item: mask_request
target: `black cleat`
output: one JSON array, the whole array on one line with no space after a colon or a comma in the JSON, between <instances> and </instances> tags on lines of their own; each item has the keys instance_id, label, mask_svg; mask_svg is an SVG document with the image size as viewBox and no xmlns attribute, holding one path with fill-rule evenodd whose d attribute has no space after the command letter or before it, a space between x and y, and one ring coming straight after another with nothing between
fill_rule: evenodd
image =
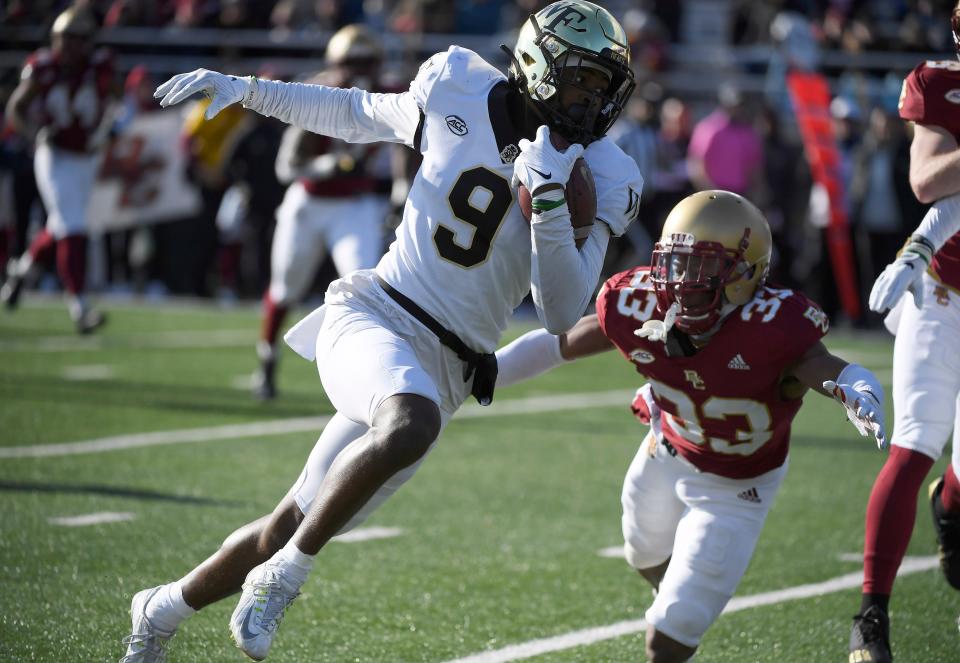
<instances>
[{"instance_id":1,"label":"black cleat","mask_svg":"<svg viewBox=\"0 0 960 663\"><path fill-rule=\"evenodd\" d=\"M85 335L91 334L106 323L107 319L105 314L95 309L86 309L74 322L78 334Z\"/></svg>"},{"instance_id":2,"label":"black cleat","mask_svg":"<svg viewBox=\"0 0 960 663\"><path fill-rule=\"evenodd\" d=\"M23 277L12 275L8 275L7 279L0 290L0 298L7 310L12 311L16 309L18 305L19 298L23 288Z\"/></svg>"},{"instance_id":3,"label":"black cleat","mask_svg":"<svg viewBox=\"0 0 960 663\"><path fill-rule=\"evenodd\" d=\"M944 484L944 479L942 475L929 485L929 494L931 509L935 531L937 536L940 567L948 583L954 588L960 590L960 515L949 516L944 512L942 500L940 498Z\"/></svg>"},{"instance_id":4,"label":"black cleat","mask_svg":"<svg viewBox=\"0 0 960 663\"><path fill-rule=\"evenodd\" d=\"M276 363L275 359L268 359L266 360L261 360L260 368L255 372L252 378L252 391L253 395L257 400L264 401L269 401L275 399L277 395L275 379Z\"/></svg>"},{"instance_id":5,"label":"black cleat","mask_svg":"<svg viewBox=\"0 0 960 663\"><path fill-rule=\"evenodd\" d=\"M889 618L884 610L880 606L874 605L861 614L855 615L850 637L848 663L892 663L893 659L889 643Z\"/></svg>"}]
</instances>

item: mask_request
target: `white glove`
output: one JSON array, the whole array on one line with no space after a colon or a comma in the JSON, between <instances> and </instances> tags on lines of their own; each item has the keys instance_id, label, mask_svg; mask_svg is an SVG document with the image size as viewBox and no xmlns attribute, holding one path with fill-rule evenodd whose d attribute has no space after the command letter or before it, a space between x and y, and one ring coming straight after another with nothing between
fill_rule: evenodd
<instances>
[{"instance_id":1,"label":"white glove","mask_svg":"<svg viewBox=\"0 0 960 663\"><path fill-rule=\"evenodd\" d=\"M666 343L668 337L668 333L674 324L679 306L675 301L668 309L664 316L664 321L652 319L645 322L641 328L634 331L634 335L647 339L652 342L660 341Z\"/></svg>"},{"instance_id":2,"label":"white glove","mask_svg":"<svg viewBox=\"0 0 960 663\"><path fill-rule=\"evenodd\" d=\"M583 154L584 146L575 143L570 145L562 152L556 149L550 141L550 129L543 124L538 130L534 142L522 138L517 145L521 151L514 161L514 172L512 184L515 189L520 183L535 197L542 187L549 185L559 185L562 189L566 185L575 162Z\"/></svg>"},{"instance_id":3,"label":"white glove","mask_svg":"<svg viewBox=\"0 0 960 663\"><path fill-rule=\"evenodd\" d=\"M823 388L832 393L833 397L844 407L848 418L862 436L874 435L879 449L886 449L886 439L883 407L880 401L882 397L881 391L879 398L869 386L864 381L857 381L854 385L846 384L839 384L833 380L823 381Z\"/></svg>"},{"instance_id":4,"label":"white glove","mask_svg":"<svg viewBox=\"0 0 960 663\"><path fill-rule=\"evenodd\" d=\"M918 309L922 307L923 297L923 275L930 263L934 252L932 244L921 235L915 234L910 239L895 261L887 266L874 283L869 298L869 308L879 314L894 307L907 290L913 294L915 304Z\"/></svg>"},{"instance_id":5,"label":"white glove","mask_svg":"<svg viewBox=\"0 0 960 663\"><path fill-rule=\"evenodd\" d=\"M165 107L179 103L200 92L212 100L205 113L205 119L210 120L226 107L251 97L256 88L256 77L239 77L202 69L198 69L192 72L175 75L156 89L153 98L161 98L160 105Z\"/></svg>"}]
</instances>

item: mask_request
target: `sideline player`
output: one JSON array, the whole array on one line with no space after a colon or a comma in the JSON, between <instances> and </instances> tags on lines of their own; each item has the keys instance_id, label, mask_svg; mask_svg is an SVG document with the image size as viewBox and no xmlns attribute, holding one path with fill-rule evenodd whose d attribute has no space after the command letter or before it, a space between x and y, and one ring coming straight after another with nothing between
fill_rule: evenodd
<instances>
[{"instance_id":1,"label":"sideline player","mask_svg":"<svg viewBox=\"0 0 960 663\"><path fill-rule=\"evenodd\" d=\"M647 659L656 663L687 661L733 594L744 573L786 470L791 423L808 388L839 400L862 436L872 432L881 448L884 444L883 391L871 371L830 354L821 342L829 323L820 308L798 292L765 284L772 247L770 228L759 209L735 193L714 190L696 193L682 200L668 215L650 267L637 267L607 279L597 298L596 314L585 317L572 329L559 337L541 329L527 334L497 352L504 386L530 377L568 361L615 348L648 380L635 397L633 410L651 429L626 474L622 497L626 560L656 589L656 599L647 611Z\"/></svg>"},{"instance_id":2,"label":"sideline player","mask_svg":"<svg viewBox=\"0 0 960 663\"><path fill-rule=\"evenodd\" d=\"M373 269L384 252L385 218L388 210L386 197L377 193L378 179L372 169L374 159L384 148L379 144L352 144L291 126L285 132L276 163L278 180L290 185L279 209L271 250L271 281L263 300L261 334L257 347L260 366L253 379L253 394L262 401L276 397L277 337L289 309L303 298L325 256L330 254L340 277L359 269ZM332 36L326 50L326 60L331 68L309 81L333 87L378 90L382 51L375 35L361 25L348 25Z\"/></svg>"},{"instance_id":3,"label":"sideline player","mask_svg":"<svg viewBox=\"0 0 960 663\"><path fill-rule=\"evenodd\" d=\"M939 547L941 567L950 585L960 590L960 406L960 204L960 114L960 60L924 61L905 79L900 104L900 117L914 123L909 178L916 197L925 204L936 201L894 262L887 266L874 284L869 301L870 308L881 313L893 308L885 323L896 336L893 364L894 421L891 453L874 482L865 514L864 578L860 611L854 618L849 644L849 662L874 661L881 663L893 661L889 640L888 606L895 578L913 531L918 493L930 468L940 456L953 430L953 453L947 471L930 485L929 495ZM952 17L953 37L960 57L960 5L955 6Z\"/></svg>"},{"instance_id":4,"label":"sideline player","mask_svg":"<svg viewBox=\"0 0 960 663\"><path fill-rule=\"evenodd\" d=\"M180 622L196 610L244 589L230 623L234 641L251 659L265 658L286 608L295 599L321 548L335 535L356 526L412 476L450 418L471 392L484 404L492 400L496 369L494 350L512 312L529 291L543 326L559 334L574 325L591 300L610 235L621 235L634 216L642 182L634 163L604 136L634 88L625 33L609 12L586 1L555 2L529 18L520 31L509 79L470 50L455 46L425 61L406 93L388 94L235 77L202 70L176 76L157 90L165 107L203 91L212 97L210 115L235 102L314 132L353 142L395 141L418 149L424 158L409 194L395 240L375 270L360 270L332 283L324 304L287 333L287 341L300 355L316 360L324 389L337 410L314 448L301 475L274 512L235 531L221 548L182 580L136 593L131 606L133 628L124 662L157 661ZM591 168L597 187L598 218L580 252L576 248L563 188L581 152ZM528 225L515 201L512 178L531 191L536 214ZM570 142L563 152L552 146L551 134Z\"/></svg>"},{"instance_id":5,"label":"sideline player","mask_svg":"<svg viewBox=\"0 0 960 663\"><path fill-rule=\"evenodd\" d=\"M48 214L45 228L35 237L27 251L8 267L8 278L0 293L0 297L8 309L16 308L23 287L39 267L56 253L57 272L68 294L68 310L77 330L81 334L91 333L105 322L105 316L88 304L85 294L87 255L87 205L96 175L95 151L103 140L111 122L107 109L114 74L108 51L91 49L97 25L92 16L81 9L69 8L57 17L51 29L51 47L33 53L25 64L18 87L14 90L7 107L7 116L14 129L35 143L34 165L38 189Z\"/></svg>"}]
</instances>

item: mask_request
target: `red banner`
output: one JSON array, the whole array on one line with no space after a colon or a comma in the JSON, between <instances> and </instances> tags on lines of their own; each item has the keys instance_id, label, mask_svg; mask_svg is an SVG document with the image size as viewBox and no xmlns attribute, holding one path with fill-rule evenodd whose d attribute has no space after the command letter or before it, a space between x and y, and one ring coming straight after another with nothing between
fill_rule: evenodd
<instances>
[{"instance_id":1,"label":"red banner","mask_svg":"<svg viewBox=\"0 0 960 663\"><path fill-rule=\"evenodd\" d=\"M839 298L845 312L853 320L859 319L861 313L858 292L853 248L848 222L845 198L845 187L840 170L840 156L832 127L832 122L829 110L830 94L826 79L817 73L791 72L787 77L788 88L814 182L822 186L828 194L830 211L827 229L827 243Z\"/></svg>"}]
</instances>

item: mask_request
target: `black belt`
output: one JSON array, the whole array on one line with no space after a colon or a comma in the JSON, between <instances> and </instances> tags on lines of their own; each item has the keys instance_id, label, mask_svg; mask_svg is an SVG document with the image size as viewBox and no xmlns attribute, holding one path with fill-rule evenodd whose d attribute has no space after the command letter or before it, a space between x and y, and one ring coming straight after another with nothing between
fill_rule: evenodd
<instances>
[{"instance_id":1,"label":"black belt","mask_svg":"<svg viewBox=\"0 0 960 663\"><path fill-rule=\"evenodd\" d=\"M492 403L498 369L495 353L479 353L471 349L453 332L447 329L417 304L389 284L378 275L375 275L376 282L393 300L434 334L442 344L455 352L458 358L465 362L464 375L465 382L473 375L474 379L471 392L481 405L487 406Z\"/></svg>"}]
</instances>

